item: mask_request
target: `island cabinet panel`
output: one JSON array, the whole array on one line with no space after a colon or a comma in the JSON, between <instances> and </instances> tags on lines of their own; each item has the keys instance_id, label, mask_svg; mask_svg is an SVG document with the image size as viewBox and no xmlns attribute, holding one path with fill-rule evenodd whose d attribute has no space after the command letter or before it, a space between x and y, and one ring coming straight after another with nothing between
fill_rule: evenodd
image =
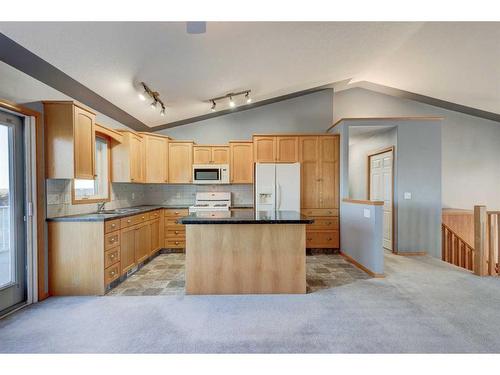
<instances>
[{"instance_id":1,"label":"island cabinet panel","mask_svg":"<svg viewBox=\"0 0 500 375\"><path fill-rule=\"evenodd\" d=\"M298 144L298 137L294 136L276 136L276 162L294 163L299 161Z\"/></svg>"},{"instance_id":2,"label":"island cabinet panel","mask_svg":"<svg viewBox=\"0 0 500 375\"><path fill-rule=\"evenodd\" d=\"M164 137L151 135L143 133L145 148L144 156L145 162L145 176L144 183L166 183L168 180L168 138Z\"/></svg>"},{"instance_id":3,"label":"island cabinet panel","mask_svg":"<svg viewBox=\"0 0 500 375\"><path fill-rule=\"evenodd\" d=\"M198 225L187 225L186 232L187 237L186 268L186 294L259 294L282 293L306 293L305 254L305 224L247 224L243 225L233 224L200 224Z\"/></svg>"},{"instance_id":4,"label":"island cabinet panel","mask_svg":"<svg viewBox=\"0 0 500 375\"><path fill-rule=\"evenodd\" d=\"M57 179L94 179L95 173L95 114L89 110L71 101L48 101L43 103L44 107L46 177Z\"/></svg>"},{"instance_id":5,"label":"island cabinet panel","mask_svg":"<svg viewBox=\"0 0 500 375\"><path fill-rule=\"evenodd\" d=\"M253 183L254 166L253 155L253 142L230 142L230 177L231 183L237 183L248 184Z\"/></svg>"},{"instance_id":6,"label":"island cabinet panel","mask_svg":"<svg viewBox=\"0 0 500 375\"><path fill-rule=\"evenodd\" d=\"M169 183L191 183L192 181L193 148L193 142L185 142L173 141L169 143L169 165L168 170L169 172L168 177Z\"/></svg>"},{"instance_id":7,"label":"island cabinet panel","mask_svg":"<svg viewBox=\"0 0 500 375\"><path fill-rule=\"evenodd\" d=\"M314 224L307 226L306 244L308 248L339 248L339 242L339 156L339 138L335 135L324 135L319 136L299 136L299 157L301 164L301 208L302 214L315 220Z\"/></svg>"},{"instance_id":8,"label":"island cabinet panel","mask_svg":"<svg viewBox=\"0 0 500 375\"><path fill-rule=\"evenodd\" d=\"M260 163L270 162L272 163L276 161L276 137L272 136L253 136L254 154L254 161Z\"/></svg>"}]
</instances>

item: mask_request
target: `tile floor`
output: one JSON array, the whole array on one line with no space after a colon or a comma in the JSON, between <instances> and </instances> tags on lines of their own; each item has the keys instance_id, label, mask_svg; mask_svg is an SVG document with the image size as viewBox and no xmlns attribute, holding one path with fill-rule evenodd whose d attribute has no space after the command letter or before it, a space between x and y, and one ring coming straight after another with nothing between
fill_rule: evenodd
<instances>
[{"instance_id":1,"label":"tile floor","mask_svg":"<svg viewBox=\"0 0 500 375\"><path fill-rule=\"evenodd\" d=\"M173 254L160 254L129 278L107 293L108 296L136 296L169 295L184 294L184 270L185 254L175 253ZM322 289L326 289L340 286L348 284L360 279L367 279L371 277L345 260L341 255L335 254L321 254L319 255L309 255L306 259L306 267L307 287L308 293L312 293Z\"/></svg>"}]
</instances>

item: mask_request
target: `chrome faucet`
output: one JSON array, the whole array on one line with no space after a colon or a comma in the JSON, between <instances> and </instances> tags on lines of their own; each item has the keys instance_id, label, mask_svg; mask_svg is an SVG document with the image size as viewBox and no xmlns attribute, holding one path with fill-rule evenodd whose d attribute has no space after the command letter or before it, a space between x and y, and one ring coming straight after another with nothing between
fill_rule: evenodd
<instances>
[{"instance_id":1,"label":"chrome faucet","mask_svg":"<svg viewBox=\"0 0 500 375\"><path fill-rule=\"evenodd\" d=\"M104 207L106 203L107 202L100 202L102 203L97 203L97 213L101 213L104 209Z\"/></svg>"}]
</instances>

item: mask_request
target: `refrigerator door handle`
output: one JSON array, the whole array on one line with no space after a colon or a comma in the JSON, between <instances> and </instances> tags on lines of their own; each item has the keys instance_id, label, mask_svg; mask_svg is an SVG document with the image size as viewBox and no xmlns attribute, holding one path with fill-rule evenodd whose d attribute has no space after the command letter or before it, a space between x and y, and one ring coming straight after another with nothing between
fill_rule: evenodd
<instances>
[{"instance_id":1,"label":"refrigerator door handle","mask_svg":"<svg viewBox=\"0 0 500 375\"><path fill-rule=\"evenodd\" d=\"M277 209L278 211L281 207L281 195L282 197L281 190L281 186L278 182L277 187Z\"/></svg>"}]
</instances>

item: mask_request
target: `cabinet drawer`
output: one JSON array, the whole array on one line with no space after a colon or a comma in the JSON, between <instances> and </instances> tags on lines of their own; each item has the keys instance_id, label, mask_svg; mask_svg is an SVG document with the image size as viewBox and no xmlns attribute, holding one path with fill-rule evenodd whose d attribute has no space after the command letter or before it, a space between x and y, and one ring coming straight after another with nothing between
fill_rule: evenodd
<instances>
[{"instance_id":1,"label":"cabinet drawer","mask_svg":"<svg viewBox=\"0 0 500 375\"><path fill-rule=\"evenodd\" d=\"M116 231L118 232L113 232L109 233L104 236L104 249L107 250L120 245L120 232Z\"/></svg>"},{"instance_id":2,"label":"cabinet drawer","mask_svg":"<svg viewBox=\"0 0 500 375\"><path fill-rule=\"evenodd\" d=\"M326 217L333 216L338 216L338 209L302 209L302 214L308 216L328 216Z\"/></svg>"},{"instance_id":3,"label":"cabinet drawer","mask_svg":"<svg viewBox=\"0 0 500 375\"><path fill-rule=\"evenodd\" d=\"M339 231L333 231L315 232L307 231L306 234L306 248L339 248Z\"/></svg>"},{"instance_id":4,"label":"cabinet drawer","mask_svg":"<svg viewBox=\"0 0 500 375\"><path fill-rule=\"evenodd\" d=\"M125 228L134 225L139 224L148 220L149 220L149 213L145 213L141 214L135 215L129 217L123 218L120 222L121 228Z\"/></svg>"},{"instance_id":5,"label":"cabinet drawer","mask_svg":"<svg viewBox=\"0 0 500 375\"><path fill-rule=\"evenodd\" d=\"M105 250L104 259L104 267L107 268L111 266L120 261L120 247L117 247L110 250L106 251Z\"/></svg>"},{"instance_id":6,"label":"cabinet drawer","mask_svg":"<svg viewBox=\"0 0 500 375\"><path fill-rule=\"evenodd\" d=\"M170 239L170 238L165 240L165 247L168 248L185 248L185 239Z\"/></svg>"},{"instance_id":7,"label":"cabinet drawer","mask_svg":"<svg viewBox=\"0 0 500 375\"><path fill-rule=\"evenodd\" d=\"M149 220L153 220L159 218L160 218L161 214L161 210L157 210L157 211L150 212L149 215Z\"/></svg>"},{"instance_id":8,"label":"cabinet drawer","mask_svg":"<svg viewBox=\"0 0 500 375\"><path fill-rule=\"evenodd\" d=\"M165 237L169 239L180 239L184 240L185 238L185 229L170 229L170 228L166 230Z\"/></svg>"},{"instance_id":9,"label":"cabinet drawer","mask_svg":"<svg viewBox=\"0 0 500 375\"><path fill-rule=\"evenodd\" d=\"M306 225L306 229L312 231L320 229L325 230L338 230L339 226L339 221L338 217L311 217L314 219L314 223Z\"/></svg>"},{"instance_id":10,"label":"cabinet drawer","mask_svg":"<svg viewBox=\"0 0 500 375\"><path fill-rule=\"evenodd\" d=\"M120 274L120 262L118 262L113 265L105 269L104 274L104 281L105 285L107 285L118 278L119 278Z\"/></svg>"},{"instance_id":11,"label":"cabinet drawer","mask_svg":"<svg viewBox=\"0 0 500 375\"><path fill-rule=\"evenodd\" d=\"M120 219L116 219L114 220L106 221L104 225L105 225L105 234L115 231L120 229Z\"/></svg>"},{"instance_id":12,"label":"cabinet drawer","mask_svg":"<svg viewBox=\"0 0 500 375\"><path fill-rule=\"evenodd\" d=\"M186 216L190 213L188 213L188 209L165 209L165 217L181 217Z\"/></svg>"},{"instance_id":13,"label":"cabinet drawer","mask_svg":"<svg viewBox=\"0 0 500 375\"><path fill-rule=\"evenodd\" d=\"M177 223L177 220L179 219L173 218L167 218L169 219L165 219L165 226L166 230L173 229L181 229L185 230L185 225Z\"/></svg>"}]
</instances>

